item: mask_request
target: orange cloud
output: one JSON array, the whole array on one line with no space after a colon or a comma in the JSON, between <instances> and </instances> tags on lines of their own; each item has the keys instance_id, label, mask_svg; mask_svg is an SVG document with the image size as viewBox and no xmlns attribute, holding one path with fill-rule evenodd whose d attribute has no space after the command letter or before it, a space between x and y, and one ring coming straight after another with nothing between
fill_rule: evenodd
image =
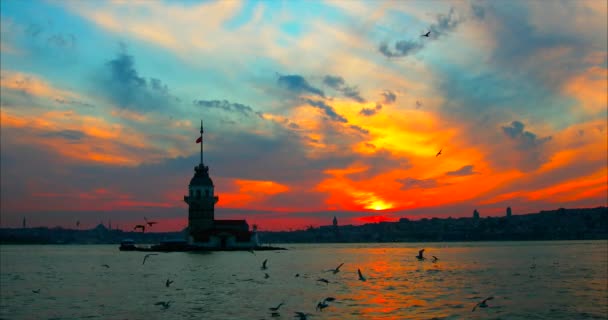
<instances>
[{"instance_id":1,"label":"orange cloud","mask_svg":"<svg viewBox=\"0 0 608 320\"><path fill-rule=\"evenodd\" d=\"M565 92L578 100L585 111L591 114L596 114L603 111L605 113L608 108L608 97L606 93L608 90L608 84L606 80L608 77L608 69L596 66L586 70L585 72L574 77L568 80L564 87Z\"/></svg>"},{"instance_id":2,"label":"orange cloud","mask_svg":"<svg viewBox=\"0 0 608 320\"><path fill-rule=\"evenodd\" d=\"M220 193L220 204L222 207L243 208L253 209L251 206L259 205L270 196L289 191L291 189L287 186L273 181L263 180L256 180L234 179L232 181L233 188L237 188L238 190L231 191L224 193Z\"/></svg>"},{"instance_id":3,"label":"orange cloud","mask_svg":"<svg viewBox=\"0 0 608 320\"><path fill-rule=\"evenodd\" d=\"M31 95L43 98L52 99L59 99L78 98L78 94L68 91L59 89L54 87L45 81L34 75L17 72L2 70L0 73L0 86L9 89L24 92Z\"/></svg>"}]
</instances>

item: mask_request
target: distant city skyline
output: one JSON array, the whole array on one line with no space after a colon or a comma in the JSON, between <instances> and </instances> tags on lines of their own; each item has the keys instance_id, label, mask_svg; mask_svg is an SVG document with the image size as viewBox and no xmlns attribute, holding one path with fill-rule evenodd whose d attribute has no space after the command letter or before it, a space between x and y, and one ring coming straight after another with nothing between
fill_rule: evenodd
<instances>
[{"instance_id":1,"label":"distant city skyline","mask_svg":"<svg viewBox=\"0 0 608 320\"><path fill-rule=\"evenodd\" d=\"M204 159L220 199L216 206L217 219L244 219L263 230L284 230L331 224L335 215L341 225L431 217L471 217L475 208L484 216L503 216L507 207L516 215L560 208L590 208L608 205L608 97L607 1L404 1L275 1L144 1L136 2L82 1L0 1L0 140L0 227L53 226L89 228L109 221L127 231L147 217L159 222L151 231L179 231L187 225L188 209L183 200L194 168L199 162L198 132L201 118L205 124Z\"/></svg>"}]
</instances>

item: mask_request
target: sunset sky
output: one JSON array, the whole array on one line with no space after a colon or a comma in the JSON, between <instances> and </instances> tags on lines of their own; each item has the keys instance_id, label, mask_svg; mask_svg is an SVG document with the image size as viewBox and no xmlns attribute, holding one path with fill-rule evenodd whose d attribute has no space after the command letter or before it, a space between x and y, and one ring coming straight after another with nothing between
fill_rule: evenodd
<instances>
[{"instance_id":1,"label":"sunset sky","mask_svg":"<svg viewBox=\"0 0 608 320\"><path fill-rule=\"evenodd\" d=\"M408 218L471 216L475 208L484 216L503 215L509 205L515 214L532 213L542 209L607 206L608 155L607 100L607 1L250 1L27 1L5 0L0 2L1 99L1 227L18 227L25 216L29 226L73 227L78 219L84 229L102 222L128 229L146 217L160 221L156 231L180 230L187 225L187 206L182 200L199 159L198 133L201 118L205 126L204 157L220 199L216 206L216 219L244 219L264 230L285 230L330 224L335 215L342 225Z\"/></svg>"}]
</instances>

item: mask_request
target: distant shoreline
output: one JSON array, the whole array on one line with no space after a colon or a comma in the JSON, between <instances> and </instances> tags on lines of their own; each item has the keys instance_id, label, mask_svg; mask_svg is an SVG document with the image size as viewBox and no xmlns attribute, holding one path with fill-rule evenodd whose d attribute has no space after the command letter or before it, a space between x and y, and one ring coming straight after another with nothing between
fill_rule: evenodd
<instances>
[{"instance_id":1,"label":"distant shoreline","mask_svg":"<svg viewBox=\"0 0 608 320\"><path fill-rule=\"evenodd\" d=\"M426 218L414 221L404 218L396 222L384 222L344 226L332 225L309 228L305 230L287 231L258 231L260 242L264 244L284 244L307 243L311 244L330 243L391 243L515 241L584 240L608 240L608 208L604 207L578 209L561 209L530 214L498 217L444 218ZM80 230L41 227L35 228L0 228L0 244L118 244L125 238L133 239L137 244L153 244L176 239L182 240L186 238L184 231L159 233L126 232L121 230L110 230L101 224L92 229Z\"/></svg>"}]
</instances>

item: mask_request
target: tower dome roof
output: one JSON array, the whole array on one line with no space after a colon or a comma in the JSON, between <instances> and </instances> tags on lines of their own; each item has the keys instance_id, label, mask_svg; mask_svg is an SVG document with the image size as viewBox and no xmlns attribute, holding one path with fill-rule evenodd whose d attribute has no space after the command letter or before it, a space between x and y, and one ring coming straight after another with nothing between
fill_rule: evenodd
<instances>
[{"instance_id":1,"label":"tower dome roof","mask_svg":"<svg viewBox=\"0 0 608 320\"><path fill-rule=\"evenodd\" d=\"M214 187L213 182L210 177L208 171L208 167L206 166L198 166L194 168L195 172L195 173L191 180L189 185L192 186L209 186Z\"/></svg>"}]
</instances>

